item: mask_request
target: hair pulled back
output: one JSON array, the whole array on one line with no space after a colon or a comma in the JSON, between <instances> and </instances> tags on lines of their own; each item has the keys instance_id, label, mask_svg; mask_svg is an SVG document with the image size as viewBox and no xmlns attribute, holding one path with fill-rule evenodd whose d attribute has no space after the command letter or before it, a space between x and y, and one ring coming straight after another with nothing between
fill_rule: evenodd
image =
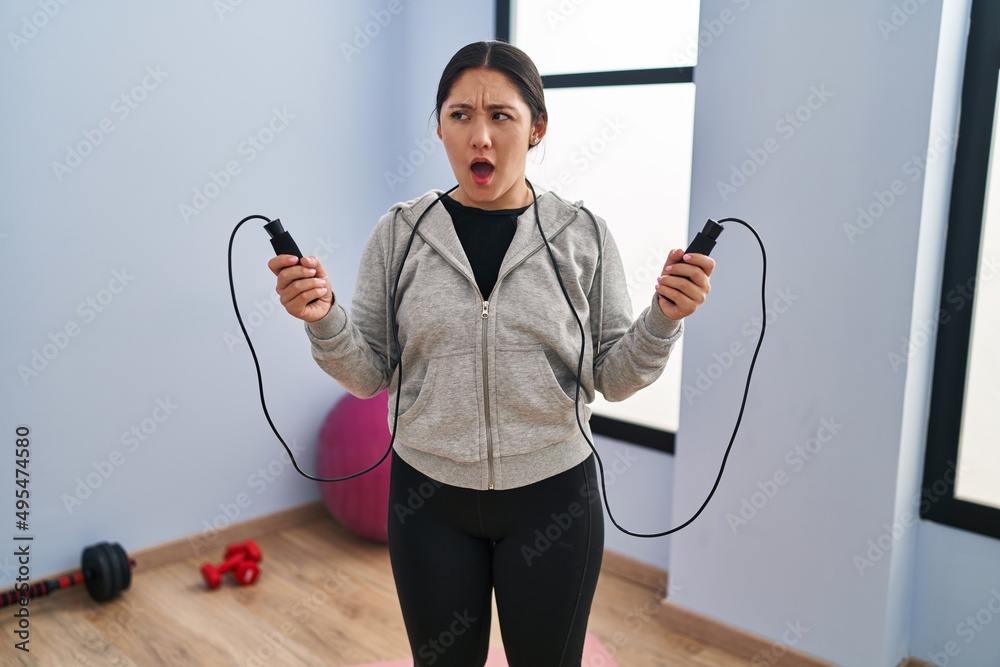
<instances>
[{"instance_id":1,"label":"hair pulled back","mask_svg":"<svg viewBox=\"0 0 1000 667\"><path fill-rule=\"evenodd\" d=\"M461 48L451 59L442 73L437 92L435 114L437 123L440 124L442 107L456 81L469 69L486 69L500 72L517 88L523 100L531 111L533 124L541 119L548 120L541 77L534 63L526 53L517 47L502 41L491 40L472 43Z\"/></svg>"}]
</instances>

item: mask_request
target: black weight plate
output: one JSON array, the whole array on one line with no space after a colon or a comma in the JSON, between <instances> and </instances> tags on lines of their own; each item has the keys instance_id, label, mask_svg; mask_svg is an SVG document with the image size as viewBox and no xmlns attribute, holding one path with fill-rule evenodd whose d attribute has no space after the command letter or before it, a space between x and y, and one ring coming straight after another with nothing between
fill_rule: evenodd
<instances>
[{"instance_id":1,"label":"black weight plate","mask_svg":"<svg viewBox=\"0 0 1000 667\"><path fill-rule=\"evenodd\" d=\"M103 602L112 599L118 595L122 585L122 575L117 560L117 556L111 544L104 542L100 544L106 576L109 583L107 587L107 595L96 601Z\"/></svg>"},{"instance_id":2,"label":"black weight plate","mask_svg":"<svg viewBox=\"0 0 1000 667\"><path fill-rule=\"evenodd\" d=\"M122 575L117 556L111 545L106 542L102 542L89 548L91 567L89 573L85 571L86 584L91 597L98 602L103 602L114 598L122 588Z\"/></svg>"},{"instance_id":3,"label":"black weight plate","mask_svg":"<svg viewBox=\"0 0 1000 667\"><path fill-rule=\"evenodd\" d=\"M84 549L81 560L81 564L86 587L92 599L99 601L107 599L110 593L110 585L107 558L104 548L106 543L101 543Z\"/></svg>"},{"instance_id":4,"label":"black weight plate","mask_svg":"<svg viewBox=\"0 0 1000 667\"><path fill-rule=\"evenodd\" d=\"M118 567L118 572L120 575L121 585L117 591L120 592L129 589L131 582L131 568L128 556L123 547L118 542L110 545L111 550L117 559Z\"/></svg>"}]
</instances>

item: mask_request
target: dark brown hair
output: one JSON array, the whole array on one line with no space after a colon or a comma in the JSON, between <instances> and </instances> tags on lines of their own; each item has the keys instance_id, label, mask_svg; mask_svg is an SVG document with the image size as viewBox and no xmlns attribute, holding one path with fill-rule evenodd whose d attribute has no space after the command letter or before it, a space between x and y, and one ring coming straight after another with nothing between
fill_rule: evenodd
<instances>
[{"instance_id":1,"label":"dark brown hair","mask_svg":"<svg viewBox=\"0 0 1000 667\"><path fill-rule=\"evenodd\" d=\"M435 115L439 125L442 107L453 86L467 69L488 69L500 72L518 89L523 100L532 112L532 125L540 119L548 119L541 77L534 63L524 51L506 42L490 40L473 43L462 48L453 56L442 73L437 93Z\"/></svg>"}]
</instances>

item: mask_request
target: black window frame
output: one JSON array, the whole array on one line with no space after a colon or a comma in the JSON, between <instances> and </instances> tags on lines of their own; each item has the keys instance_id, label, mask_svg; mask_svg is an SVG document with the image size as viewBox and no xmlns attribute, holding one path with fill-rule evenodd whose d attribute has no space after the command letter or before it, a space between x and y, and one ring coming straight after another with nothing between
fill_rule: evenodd
<instances>
[{"instance_id":1,"label":"black window frame","mask_svg":"<svg viewBox=\"0 0 1000 667\"><path fill-rule=\"evenodd\" d=\"M593 87L626 85L694 83L694 66L682 67L586 72L552 75L542 75L543 88L548 89ZM595 433L670 454L674 454L676 433L594 414L590 418L591 431ZM507 42L511 41L511 32L513 4L511 0L495 0L495 31L496 39Z\"/></svg>"},{"instance_id":2,"label":"black window frame","mask_svg":"<svg viewBox=\"0 0 1000 667\"><path fill-rule=\"evenodd\" d=\"M1000 509L955 498L955 491L960 433L963 413L974 305L964 304L960 309L948 301L952 286L971 286L972 304L975 300L975 282L978 270L993 129L997 97L997 86L1000 64L1000 3L989 0L972 0L961 102L961 114L956 152L942 280L940 305L920 511L920 518L1000 539ZM1000 146L996 146L998 153L996 168L1000 168Z\"/></svg>"}]
</instances>

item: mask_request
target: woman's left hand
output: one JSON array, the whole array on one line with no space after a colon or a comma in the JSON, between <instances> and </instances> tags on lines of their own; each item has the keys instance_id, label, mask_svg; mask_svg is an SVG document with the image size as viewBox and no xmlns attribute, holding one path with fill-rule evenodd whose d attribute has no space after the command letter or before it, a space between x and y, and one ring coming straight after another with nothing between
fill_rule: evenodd
<instances>
[{"instance_id":1,"label":"woman's left hand","mask_svg":"<svg viewBox=\"0 0 1000 667\"><path fill-rule=\"evenodd\" d=\"M670 252L656 286L659 306L663 314L670 319L679 320L692 314L705 300L711 289L710 278L715 266L715 261L709 256L697 253L685 254L684 250L677 249Z\"/></svg>"}]
</instances>

